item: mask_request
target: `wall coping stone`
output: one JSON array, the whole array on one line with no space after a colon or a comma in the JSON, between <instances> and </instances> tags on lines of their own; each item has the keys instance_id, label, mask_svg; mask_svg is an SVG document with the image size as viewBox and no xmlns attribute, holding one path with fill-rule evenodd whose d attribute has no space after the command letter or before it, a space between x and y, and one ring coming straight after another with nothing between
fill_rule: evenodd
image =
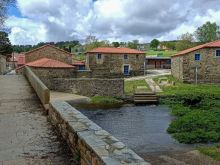
<instances>
[{"instance_id":1,"label":"wall coping stone","mask_svg":"<svg viewBox=\"0 0 220 165\"><path fill-rule=\"evenodd\" d=\"M54 113L58 115L62 120L63 122L67 124L67 129L78 136L78 139L82 140L86 145L86 147L87 147L95 153L95 156L99 158L102 162L102 164L111 165L119 165L123 164L136 165L148 165L150 164L146 162L133 151L125 146L124 144L114 137L112 135L90 120L84 115L66 102L62 101L51 101L50 105L49 115L53 115L50 113ZM81 155L82 158L85 155Z\"/></svg>"}]
</instances>

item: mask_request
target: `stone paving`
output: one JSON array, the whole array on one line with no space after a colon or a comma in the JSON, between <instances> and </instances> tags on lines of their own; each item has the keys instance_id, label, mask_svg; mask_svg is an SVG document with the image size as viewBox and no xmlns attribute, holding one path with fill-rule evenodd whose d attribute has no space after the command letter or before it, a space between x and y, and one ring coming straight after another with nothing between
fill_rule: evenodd
<instances>
[{"instance_id":1,"label":"stone paving","mask_svg":"<svg viewBox=\"0 0 220 165\"><path fill-rule=\"evenodd\" d=\"M74 159L71 152L67 146L57 135L54 128L52 126L47 120L47 116L44 114L45 112L38 98L29 84L23 76L15 75L11 75L9 76L0 76L0 165L16 165L35 164L40 165L57 164L62 165L79 164Z\"/></svg>"}]
</instances>

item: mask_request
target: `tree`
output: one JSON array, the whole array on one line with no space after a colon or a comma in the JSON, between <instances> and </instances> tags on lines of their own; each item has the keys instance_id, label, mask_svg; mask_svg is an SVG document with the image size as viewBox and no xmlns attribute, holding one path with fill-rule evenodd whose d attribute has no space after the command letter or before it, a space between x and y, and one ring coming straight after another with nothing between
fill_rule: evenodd
<instances>
[{"instance_id":1,"label":"tree","mask_svg":"<svg viewBox=\"0 0 220 165\"><path fill-rule=\"evenodd\" d=\"M156 39L153 39L150 44L150 47L154 49L157 49L160 43L160 41Z\"/></svg>"},{"instance_id":2,"label":"tree","mask_svg":"<svg viewBox=\"0 0 220 165\"><path fill-rule=\"evenodd\" d=\"M139 40L133 40L132 42L128 42L128 47L132 49L137 49L139 42Z\"/></svg>"},{"instance_id":3,"label":"tree","mask_svg":"<svg viewBox=\"0 0 220 165\"><path fill-rule=\"evenodd\" d=\"M12 53L13 51L11 44L9 40L8 35L6 32L0 31L0 54L6 56Z\"/></svg>"},{"instance_id":4,"label":"tree","mask_svg":"<svg viewBox=\"0 0 220 165\"><path fill-rule=\"evenodd\" d=\"M10 5L15 4L16 0L0 0L0 27L4 25L3 24L7 16L7 7Z\"/></svg>"},{"instance_id":5,"label":"tree","mask_svg":"<svg viewBox=\"0 0 220 165\"><path fill-rule=\"evenodd\" d=\"M195 35L197 40L203 43L205 43L217 40L220 38L220 34L219 27L216 23L207 22L204 24L195 31Z\"/></svg>"},{"instance_id":6,"label":"tree","mask_svg":"<svg viewBox=\"0 0 220 165\"><path fill-rule=\"evenodd\" d=\"M95 36L90 36L92 35L88 36L86 39L86 42L85 47L86 51L89 51L95 48L102 47L109 47L110 45L108 40L103 41L99 41Z\"/></svg>"},{"instance_id":7,"label":"tree","mask_svg":"<svg viewBox=\"0 0 220 165\"><path fill-rule=\"evenodd\" d=\"M189 33L185 33L178 37L179 41L176 42L176 49L177 51L181 51L195 46L196 45L192 42L194 42L194 38L193 34Z\"/></svg>"},{"instance_id":8,"label":"tree","mask_svg":"<svg viewBox=\"0 0 220 165\"><path fill-rule=\"evenodd\" d=\"M119 42L112 42L112 45L117 48L118 47L120 46Z\"/></svg>"}]
</instances>

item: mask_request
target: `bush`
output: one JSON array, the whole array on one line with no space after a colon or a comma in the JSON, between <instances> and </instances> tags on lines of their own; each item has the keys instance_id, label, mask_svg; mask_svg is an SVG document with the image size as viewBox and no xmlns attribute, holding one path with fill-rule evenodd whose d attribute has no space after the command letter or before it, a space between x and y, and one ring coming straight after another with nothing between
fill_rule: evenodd
<instances>
[{"instance_id":1,"label":"bush","mask_svg":"<svg viewBox=\"0 0 220 165\"><path fill-rule=\"evenodd\" d=\"M216 145L218 146L210 147L199 147L198 150L202 153L211 157L216 160L219 160L220 162L220 145Z\"/></svg>"},{"instance_id":2,"label":"bush","mask_svg":"<svg viewBox=\"0 0 220 165\"><path fill-rule=\"evenodd\" d=\"M182 143L190 143L211 142L216 142L220 140L220 112L219 110L213 111L193 110L193 111L187 113L181 117L171 123L167 131L172 134L175 139Z\"/></svg>"}]
</instances>

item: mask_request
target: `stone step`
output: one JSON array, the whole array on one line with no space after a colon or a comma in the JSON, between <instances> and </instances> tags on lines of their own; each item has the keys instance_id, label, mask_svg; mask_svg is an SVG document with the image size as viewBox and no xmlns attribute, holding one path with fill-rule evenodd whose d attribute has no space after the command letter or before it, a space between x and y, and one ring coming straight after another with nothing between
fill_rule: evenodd
<instances>
[{"instance_id":1,"label":"stone step","mask_svg":"<svg viewBox=\"0 0 220 165\"><path fill-rule=\"evenodd\" d=\"M135 103L158 103L158 100L134 100Z\"/></svg>"},{"instance_id":2,"label":"stone step","mask_svg":"<svg viewBox=\"0 0 220 165\"><path fill-rule=\"evenodd\" d=\"M157 100L157 96L134 96L134 100L140 99L141 100Z\"/></svg>"}]
</instances>

